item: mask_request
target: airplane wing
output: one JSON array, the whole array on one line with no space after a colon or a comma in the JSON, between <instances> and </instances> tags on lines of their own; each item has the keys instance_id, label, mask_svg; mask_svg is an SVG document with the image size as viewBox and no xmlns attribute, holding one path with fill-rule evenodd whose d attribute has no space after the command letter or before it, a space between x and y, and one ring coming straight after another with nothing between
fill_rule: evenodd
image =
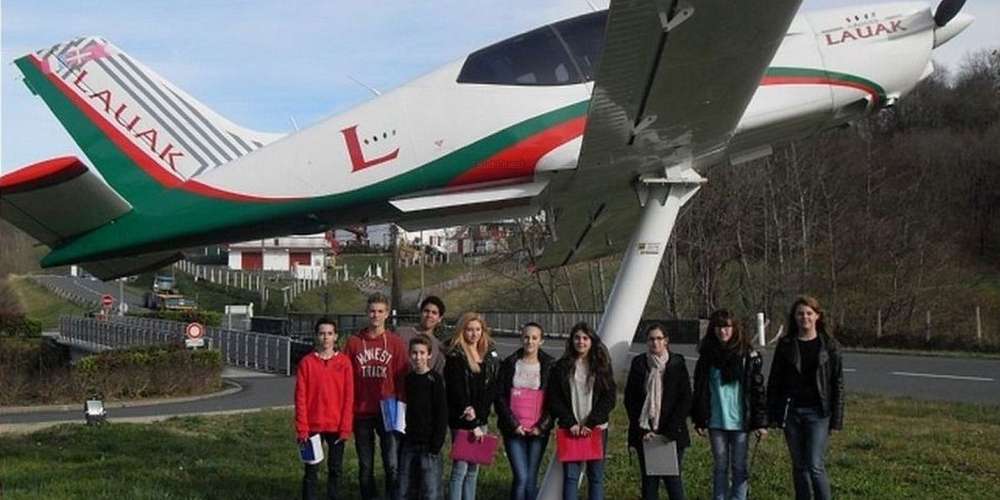
<instances>
[{"instance_id":1,"label":"airplane wing","mask_svg":"<svg viewBox=\"0 0 1000 500\"><path fill-rule=\"evenodd\" d=\"M736 2L729 0L611 0L603 53L595 82L576 170L556 176L549 187L546 216L554 236L535 265L543 270L621 252L627 246L640 210L634 184L640 176L681 175L723 159L733 133L798 9L801 0L773 0L766 2Z\"/></svg>"}]
</instances>

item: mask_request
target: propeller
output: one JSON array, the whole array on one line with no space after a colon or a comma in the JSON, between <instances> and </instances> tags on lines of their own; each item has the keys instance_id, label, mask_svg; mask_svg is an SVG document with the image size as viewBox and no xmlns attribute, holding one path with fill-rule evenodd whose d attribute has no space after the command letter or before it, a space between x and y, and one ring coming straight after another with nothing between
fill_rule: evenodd
<instances>
[{"instance_id":1,"label":"propeller","mask_svg":"<svg viewBox=\"0 0 1000 500\"><path fill-rule=\"evenodd\" d=\"M966 0L942 0L939 4L933 16L934 21L937 27L943 27L956 16L964 5Z\"/></svg>"}]
</instances>

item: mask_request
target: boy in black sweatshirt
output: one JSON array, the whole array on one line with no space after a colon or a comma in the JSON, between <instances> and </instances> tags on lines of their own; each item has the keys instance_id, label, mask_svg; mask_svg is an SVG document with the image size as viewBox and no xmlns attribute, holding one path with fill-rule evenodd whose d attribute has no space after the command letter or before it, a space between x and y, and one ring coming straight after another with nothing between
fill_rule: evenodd
<instances>
[{"instance_id":1,"label":"boy in black sweatshirt","mask_svg":"<svg viewBox=\"0 0 1000 500\"><path fill-rule=\"evenodd\" d=\"M405 377L406 411L406 432L403 437L399 471L400 475L399 500L416 500L410 487L410 482L417 482L421 485L420 498L424 500L437 500L440 492L442 475L440 451L443 445L447 428L447 403L442 376L430 369L432 346L424 336L417 336L409 342L409 353L412 369Z\"/></svg>"}]
</instances>

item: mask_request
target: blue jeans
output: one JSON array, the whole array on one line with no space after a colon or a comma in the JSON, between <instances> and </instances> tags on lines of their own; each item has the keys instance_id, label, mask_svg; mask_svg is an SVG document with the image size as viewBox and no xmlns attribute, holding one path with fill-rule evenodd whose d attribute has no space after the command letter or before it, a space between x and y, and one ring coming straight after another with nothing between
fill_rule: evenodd
<instances>
[{"instance_id":1,"label":"blue jeans","mask_svg":"<svg viewBox=\"0 0 1000 500\"><path fill-rule=\"evenodd\" d=\"M646 469L644 453L641 449L637 450L641 477L641 491L643 500L657 500L660 480L664 483L669 500L686 500L683 482L683 459L685 448L677 447L678 470L679 474L676 476L651 476L646 474Z\"/></svg>"},{"instance_id":2,"label":"blue jeans","mask_svg":"<svg viewBox=\"0 0 1000 500\"><path fill-rule=\"evenodd\" d=\"M448 500L475 500L478 469L478 465L464 461L453 461L449 485Z\"/></svg>"},{"instance_id":3,"label":"blue jeans","mask_svg":"<svg viewBox=\"0 0 1000 500\"><path fill-rule=\"evenodd\" d=\"M588 483L589 500L604 500L604 494L603 484L604 474L604 468L607 451L607 429L605 429L603 435L603 445L604 451L602 459L584 462L563 462L564 469L563 500L577 500L581 471L585 466Z\"/></svg>"},{"instance_id":4,"label":"blue jeans","mask_svg":"<svg viewBox=\"0 0 1000 500\"><path fill-rule=\"evenodd\" d=\"M327 445L327 455L326 459L328 472L327 499L334 500L338 499L340 473L341 474L344 449L344 442L338 442L339 434L335 433L321 433L321 438ZM316 493L320 464L304 464L304 474L302 482L302 499L309 500L317 498Z\"/></svg>"},{"instance_id":5,"label":"blue jeans","mask_svg":"<svg viewBox=\"0 0 1000 500\"><path fill-rule=\"evenodd\" d=\"M793 467L793 481L796 500L830 500L831 491L825 468L824 457L827 446L829 431L829 417L821 417L821 408L789 408L784 431Z\"/></svg>"},{"instance_id":6,"label":"blue jeans","mask_svg":"<svg viewBox=\"0 0 1000 500\"><path fill-rule=\"evenodd\" d=\"M359 466L358 473L361 498L371 500L378 498L378 491L375 483L374 472L374 456L375 436L378 436L386 484L386 499L396 498L398 483L399 433L386 431L381 414L375 416L355 418L354 423L355 443Z\"/></svg>"},{"instance_id":7,"label":"blue jeans","mask_svg":"<svg viewBox=\"0 0 1000 500\"><path fill-rule=\"evenodd\" d=\"M713 471L713 500L745 500L747 496L749 475L748 470L748 432L713 429L709 429L709 435L714 464Z\"/></svg>"},{"instance_id":8,"label":"blue jeans","mask_svg":"<svg viewBox=\"0 0 1000 500\"><path fill-rule=\"evenodd\" d=\"M441 478L441 458L439 453L430 453L425 446L411 446L404 441L401 452L399 482L397 498L401 500L418 500L410 495L411 479L419 479L420 489L419 500L438 500L440 492ZM419 470L417 478L411 478L415 467Z\"/></svg>"},{"instance_id":9,"label":"blue jeans","mask_svg":"<svg viewBox=\"0 0 1000 500\"><path fill-rule=\"evenodd\" d=\"M548 433L540 436L528 437L513 436L504 440L505 447L513 474L512 487L510 494L511 500L534 500L537 495L537 480L540 463L549 439Z\"/></svg>"}]
</instances>

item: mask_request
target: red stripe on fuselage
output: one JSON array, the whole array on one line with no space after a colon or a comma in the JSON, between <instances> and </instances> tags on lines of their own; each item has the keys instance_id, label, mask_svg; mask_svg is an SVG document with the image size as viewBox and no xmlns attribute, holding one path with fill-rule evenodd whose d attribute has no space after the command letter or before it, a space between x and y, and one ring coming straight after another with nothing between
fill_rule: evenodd
<instances>
[{"instance_id":1,"label":"red stripe on fuselage","mask_svg":"<svg viewBox=\"0 0 1000 500\"><path fill-rule=\"evenodd\" d=\"M517 143L502 150L479 163L471 169L452 180L449 185L460 185L478 183L533 175L538 162L545 154L573 139L582 135L586 121L586 116L581 116L537 133Z\"/></svg>"},{"instance_id":2,"label":"red stripe on fuselage","mask_svg":"<svg viewBox=\"0 0 1000 500\"><path fill-rule=\"evenodd\" d=\"M780 85L789 85L800 84L807 85L816 84L845 87L857 89L869 94L872 98L872 106L877 106L880 100L878 92L869 86L860 83L843 80L835 80L823 77L803 76L766 76L761 81L761 86Z\"/></svg>"}]
</instances>

